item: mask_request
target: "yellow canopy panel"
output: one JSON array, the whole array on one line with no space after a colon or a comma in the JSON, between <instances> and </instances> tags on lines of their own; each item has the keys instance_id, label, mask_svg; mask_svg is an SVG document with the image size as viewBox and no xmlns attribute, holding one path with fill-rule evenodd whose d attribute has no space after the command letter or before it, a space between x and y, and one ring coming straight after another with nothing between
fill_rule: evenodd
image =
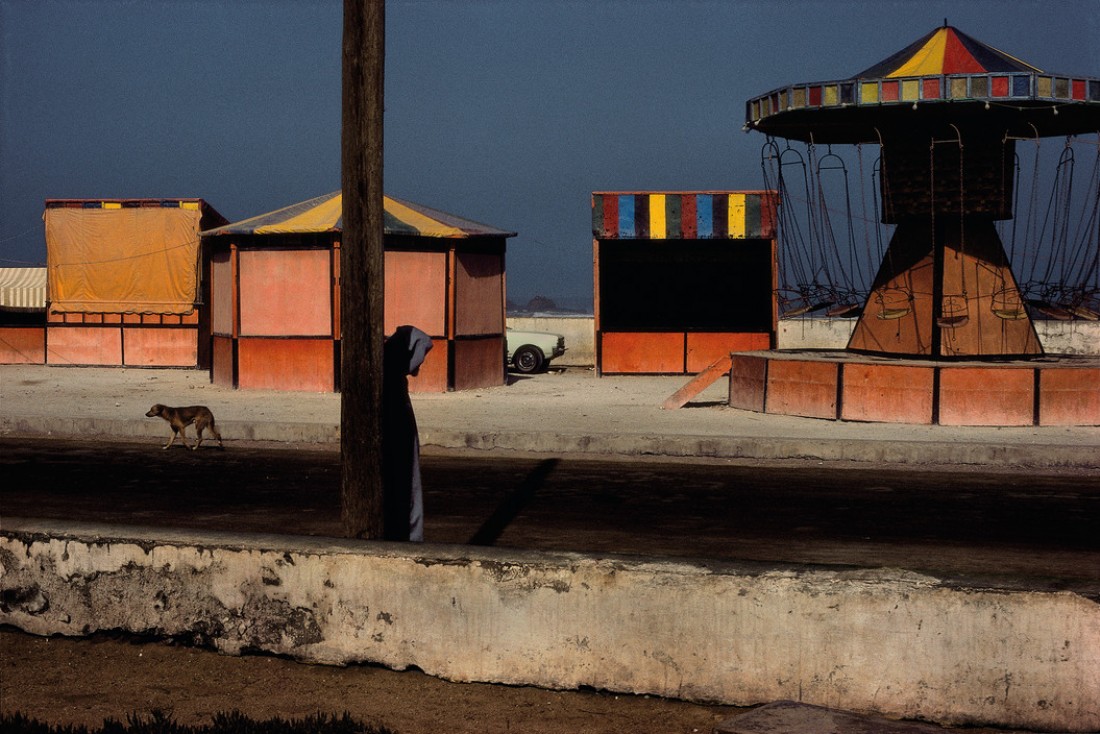
<instances>
[{"instance_id":1,"label":"yellow canopy panel","mask_svg":"<svg viewBox=\"0 0 1100 734\"><path fill-rule=\"evenodd\" d=\"M229 235L297 234L342 231L342 193L337 191L204 232L205 236ZM409 201L384 196L383 226L385 235L449 238L496 237L512 237L516 234Z\"/></svg>"},{"instance_id":2,"label":"yellow canopy panel","mask_svg":"<svg viewBox=\"0 0 1100 734\"><path fill-rule=\"evenodd\" d=\"M46 233L49 306L51 312L185 314L193 311L197 295L201 208L190 201L164 201L155 206L114 206L112 201L100 206L79 205L47 206L44 216Z\"/></svg>"}]
</instances>

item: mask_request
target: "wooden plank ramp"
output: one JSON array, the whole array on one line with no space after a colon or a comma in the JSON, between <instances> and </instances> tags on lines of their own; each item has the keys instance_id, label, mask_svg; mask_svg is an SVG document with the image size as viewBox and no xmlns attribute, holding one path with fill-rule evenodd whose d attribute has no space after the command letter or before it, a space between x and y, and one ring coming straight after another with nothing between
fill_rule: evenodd
<instances>
[{"instance_id":1,"label":"wooden plank ramp","mask_svg":"<svg viewBox=\"0 0 1100 734\"><path fill-rule=\"evenodd\" d=\"M679 409L730 370L732 365L732 357L727 355L716 360L697 375L689 382L666 399L662 405L662 409L669 410Z\"/></svg>"}]
</instances>

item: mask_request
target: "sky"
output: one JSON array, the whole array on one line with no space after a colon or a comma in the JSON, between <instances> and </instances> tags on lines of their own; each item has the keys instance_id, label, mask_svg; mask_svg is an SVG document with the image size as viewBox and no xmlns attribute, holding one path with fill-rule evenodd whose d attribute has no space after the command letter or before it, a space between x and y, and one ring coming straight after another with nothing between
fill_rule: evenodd
<instances>
[{"instance_id":1,"label":"sky","mask_svg":"<svg viewBox=\"0 0 1100 734\"><path fill-rule=\"evenodd\" d=\"M887 57L944 23L1048 71L1100 77L1100 0L799 0L388 0L386 6L385 193L518 233L507 245L508 298L520 304L540 294L567 306L592 304L591 192L605 191L762 189L761 134L743 132L745 100L790 83L846 78ZM0 268L45 264L42 210L46 198L201 197L232 222L340 189L341 0L0 0Z\"/></svg>"}]
</instances>

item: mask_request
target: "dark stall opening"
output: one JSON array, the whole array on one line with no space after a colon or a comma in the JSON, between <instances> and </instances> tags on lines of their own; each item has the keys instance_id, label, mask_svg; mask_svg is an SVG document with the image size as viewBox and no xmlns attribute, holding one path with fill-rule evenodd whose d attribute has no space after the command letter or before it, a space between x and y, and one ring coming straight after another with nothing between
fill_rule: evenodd
<instances>
[{"instance_id":1,"label":"dark stall opening","mask_svg":"<svg viewBox=\"0 0 1100 734\"><path fill-rule=\"evenodd\" d=\"M770 332L772 328L772 253L770 240L608 240L601 243L599 279L601 298L601 326L604 331L665 331Z\"/></svg>"}]
</instances>

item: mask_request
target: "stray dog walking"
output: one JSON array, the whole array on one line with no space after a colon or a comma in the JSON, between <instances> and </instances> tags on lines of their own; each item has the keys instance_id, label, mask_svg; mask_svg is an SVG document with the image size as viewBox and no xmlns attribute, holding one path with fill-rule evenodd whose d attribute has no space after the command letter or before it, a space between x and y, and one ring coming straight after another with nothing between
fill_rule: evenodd
<instances>
[{"instance_id":1,"label":"stray dog walking","mask_svg":"<svg viewBox=\"0 0 1100 734\"><path fill-rule=\"evenodd\" d=\"M168 422L173 432L171 438L162 448L167 450L173 443L178 434L186 448L196 451L203 441L203 431L208 428L210 432L217 440L220 448L224 448L220 434L215 425L215 420L211 411L205 406L173 407L156 404L144 415L148 417L159 417ZM189 445L186 436L186 427L193 424L197 433L197 443L193 447Z\"/></svg>"}]
</instances>

